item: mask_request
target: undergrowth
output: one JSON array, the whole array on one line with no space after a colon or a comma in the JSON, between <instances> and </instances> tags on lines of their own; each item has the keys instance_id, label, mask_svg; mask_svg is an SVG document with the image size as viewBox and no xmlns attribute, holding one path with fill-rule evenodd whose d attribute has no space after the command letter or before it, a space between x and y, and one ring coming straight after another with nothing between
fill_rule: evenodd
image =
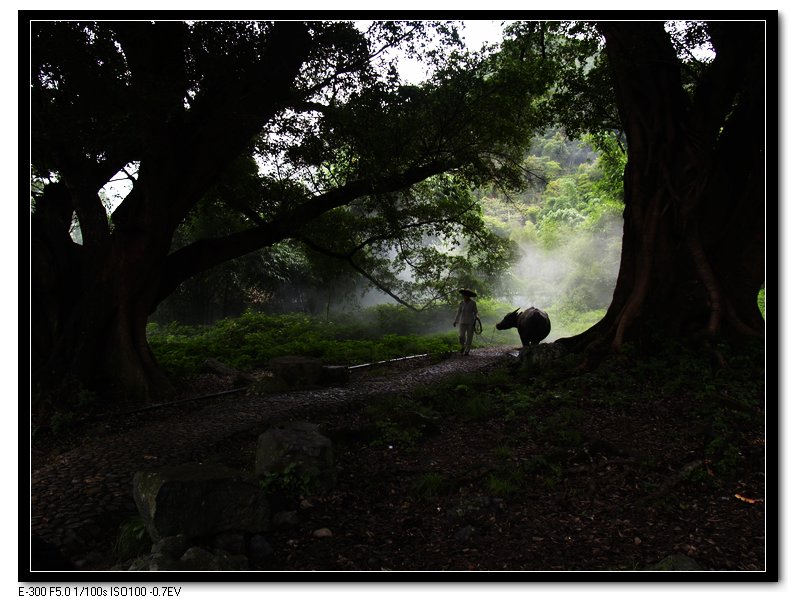
<instances>
[{"instance_id":1,"label":"undergrowth","mask_svg":"<svg viewBox=\"0 0 796 602\"><path fill-rule=\"evenodd\" d=\"M674 436L693 439L694 452L704 463L701 483L705 486L734 479L745 470L763 470L764 372L762 347L753 345L720 349L727 362L719 369L703 351L674 342L662 343L657 353L646 356L629 347L602 362L593 372L574 372L571 358L556 359L542 369L524 373L520 363L487 372L457 374L435 385L417 389L411 397L390 398L368 408L379 430L373 444L417 447L434 434L450 419L480 423L500 424L504 441L493 451L502 469L490 471L483 479L483 487L497 497L509 497L531 478L544 489L554 489L562 482L564 464L577 456L595 462L594 442L633 447L633 433L623 442L603 442L594 431L593 413L633 417L634 424L646 429L646 415L652 420L662 408L680 407L681 418L675 413L671 419L682 424L681 430L674 429ZM660 460L640 457L635 460L654 472ZM435 491L432 477L416 487L423 492ZM527 456L521 451L530 445L544 453Z\"/></svg>"},{"instance_id":2,"label":"undergrowth","mask_svg":"<svg viewBox=\"0 0 796 602\"><path fill-rule=\"evenodd\" d=\"M460 373L440 383L415 390L411 396L393 396L370 405L368 412L376 434L371 443L378 446L415 447L438 432L446 419L485 423L495 418L503 423L506 437L532 436L547 448L550 456L530 463L532 467L508 474L492 474L487 489L508 495L528 472L544 467L542 479L552 486L560 477L558 471L561 455L582 448L590 440L589 423L593 411L653 415L657 405L674 399L682 409L683 437L695 429L700 432L700 450L712 479L733 478L749 455L762 454L765 373L762 345L734 346L719 344L716 349L725 360L720 366L701 348L666 338L656 338L653 333L642 346L626 345L621 351L606 358L596 369L584 373L576 370L580 360L573 356L521 362L489 372ZM378 307L367 316L346 317L330 322L299 314L273 316L250 311L235 319L223 320L212 327L150 326L150 341L161 364L173 375L194 374L205 358L214 357L241 370L250 370L279 355L310 355L329 363L349 365L423 353L444 354L459 347L454 329L424 335L416 331L428 317L420 318L403 309ZM493 316L506 308L484 303ZM420 491L434 491L432 482L418 486ZM441 311L435 320L451 317Z\"/></svg>"},{"instance_id":3,"label":"undergrowth","mask_svg":"<svg viewBox=\"0 0 796 602\"><path fill-rule=\"evenodd\" d=\"M211 357L237 369L246 371L266 366L269 360L277 356L298 355L320 358L327 364L340 365L353 365L418 354L443 354L452 351L457 344L455 333L419 334L382 334L374 338L365 330L348 327L346 323L336 324L301 314L269 315L247 310L240 318L222 320L211 327L190 327L174 324L164 325L150 324L148 328L148 340L160 365L172 376L186 376L198 373L204 360Z\"/></svg>"},{"instance_id":4,"label":"undergrowth","mask_svg":"<svg viewBox=\"0 0 796 602\"><path fill-rule=\"evenodd\" d=\"M124 561L132 559L149 551L152 545L152 541L147 531L144 519L140 516L133 516L122 522L119 527L116 540L114 546L114 551L117 561Z\"/></svg>"},{"instance_id":5,"label":"undergrowth","mask_svg":"<svg viewBox=\"0 0 796 602\"><path fill-rule=\"evenodd\" d=\"M400 306L379 305L355 313L338 315L331 320L299 313L285 314L267 314L248 309L240 317L223 319L211 326L191 326L175 323L165 324L149 323L147 331L148 341L160 366L171 376L183 377L197 374L205 359L214 358L239 370L247 371L266 366L271 357L299 355L319 358L329 365L354 365L419 354L443 355L459 349L458 332L452 325L456 308L440 306L419 313ZM473 346L502 345L517 345L519 341L516 331L498 331L493 327L512 307L488 300L478 302L484 332L474 338Z\"/></svg>"}]
</instances>

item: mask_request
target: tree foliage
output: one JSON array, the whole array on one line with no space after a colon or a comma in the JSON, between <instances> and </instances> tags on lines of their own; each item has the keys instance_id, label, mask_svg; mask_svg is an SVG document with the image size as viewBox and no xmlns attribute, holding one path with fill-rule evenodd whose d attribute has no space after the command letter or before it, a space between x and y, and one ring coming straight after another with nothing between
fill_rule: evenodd
<instances>
[{"instance_id":1,"label":"tree foliage","mask_svg":"<svg viewBox=\"0 0 796 602\"><path fill-rule=\"evenodd\" d=\"M33 294L37 376L55 380L67 373L100 389L115 385L126 395L147 396L168 387L145 340L146 316L192 276L291 239L332 257L342 257L373 279L386 278L393 259L440 282L470 268L487 272L509 252L488 253L485 246L495 242L459 191L496 180L509 189L521 185L524 141L544 123L533 99L545 91L552 76L538 52L528 52L521 59L463 52L455 24L438 22L374 22L364 32L351 22L246 21L31 22L32 162L34 173L50 182L35 201ZM408 86L398 75L395 52L402 50L425 61L433 72L426 83ZM99 192L122 169L129 173L133 188L108 217ZM420 246L428 238L447 246L470 241L471 264ZM79 223L83 244L75 245L61 235L72 211ZM439 285L401 292L418 303L442 292Z\"/></svg>"},{"instance_id":2,"label":"tree foliage","mask_svg":"<svg viewBox=\"0 0 796 602\"><path fill-rule=\"evenodd\" d=\"M40 21L31 22L31 161L36 190L31 221L34 366L37 380L56 382L68 375L97 388L115 387L125 395L150 396L169 388L146 341L146 319L165 299L216 269L213 294L244 288L260 298L299 274L322 287L344 274L355 274L410 306L422 306L444 296L454 282L494 288L497 273L514 259L522 236L555 247L562 231L601 227L621 182L625 210L621 265L613 300L603 321L574 345L618 346L652 322L682 333L702 323L711 338L724 326L747 334L761 331L756 298L762 282L763 81L764 37L761 22L662 23L517 22L510 27L499 52L465 53L454 22L375 21L363 27L352 22L246 21ZM475 199L509 196L524 187L530 190L515 225L498 225ZM131 190L109 216L102 188L121 173L129 177ZM396 63L401 52L428 66L428 80L411 84L402 80ZM600 154L599 161L573 172L580 151L566 141L583 135ZM552 124L561 126L538 153L527 153L530 136ZM74 243L68 233L78 223L81 243ZM698 48L709 45L715 58L703 59ZM264 273L267 286L250 286ZM231 261L239 263L233 272L221 269Z\"/></svg>"},{"instance_id":3,"label":"tree foliage","mask_svg":"<svg viewBox=\"0 0 796 602\"><path fill-rule=\"evenodd\" d=\"M517 244L517 258L495 292L516 305L545 307L554 325L552 338L578 333L598 320L609 304L616 280L621 243L622 190L613 186L614 170L622 171L625 156L618 149L612 154L596 153L591 144L593 136L586 136L580 141L564 137L560 128L551 128L531 141L530 153L524 163L528 176L528 185L524 191L504 197L495 189L484 191L480 200L489 225L496 232ZM559 158L569 157L562 165L545 153L555 153ZM613 167L609 162L615 160L619 164Z\"/></svg>"}]
</instances>

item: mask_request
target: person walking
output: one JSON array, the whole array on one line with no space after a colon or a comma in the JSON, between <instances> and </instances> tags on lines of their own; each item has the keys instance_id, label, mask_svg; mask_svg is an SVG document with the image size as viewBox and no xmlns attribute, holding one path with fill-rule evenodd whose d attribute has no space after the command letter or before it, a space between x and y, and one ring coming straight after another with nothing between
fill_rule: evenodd
<instances>
[{"instance_id":1,"label":"person walking","mask_svg":"<svg viewBox=\"0 0 796 602\"><path fill-rule=\"evenodd\" d=\"M454 323L454 327L459 327L459 341L461 345L461 349L460 353L463 355L469 355L476 323L479 318L477 305L474 299L478 294L468 289L458 289L464 300L460 302Z\"/></svg>"}]
</instances>

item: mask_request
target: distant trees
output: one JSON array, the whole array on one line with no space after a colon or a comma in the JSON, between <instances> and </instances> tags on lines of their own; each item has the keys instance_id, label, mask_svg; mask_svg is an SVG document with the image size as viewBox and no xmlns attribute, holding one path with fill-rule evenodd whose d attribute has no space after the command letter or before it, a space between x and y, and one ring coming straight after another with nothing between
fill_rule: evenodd
<instances>
[{"instance_id":1,"label":"distant trees","mask_svg":"<svg viewBox=\"0 0 796 602\"><path fill-rule=\"evenodd\" d=\"M171 388L146 343L146 321L158 304L191 277L223 263L291 239L328 256L341 259L377 280L388 277L391 258L437 277L438 288L422 292L431 297L466 265L419 244L428 237L451 241L473 240L473 259L485 266L500 259L502 246L481 224L476 205L462 191L492 180L519 187L523 144L544 121L531 100L546 90L552 74L542 68L540 53L529 53L522 62L470 56L462 52L455 28L445 23L376 22L364 33L348 22L119 22L38 21L31 22L31 156L34 175L46 185L35 198L32 219L32 323L34 387L49 390L69 384L135 398L159 396ZM425 85L409 86L400 81L388 51L399 47L425 60L435 73ZM131 177L133 188L109 217L97 191L124 169ZM216 232L204 231L200 212L215 215L223 205L226 216ZM79 223L83 244L74 244L69 237L73 214Z\"/></svg>"},{"instance_id":2,"label":"distant trees","mask_svg":"<svg viewBox=\"0 0 796 602\"><path fill-rule=\"evenodd\" d=\"M598 141L603 150L600 154L595 153L593 136L584 136L582 140L567 140L561 143L561 128L551 128L534 138L524 165L528 175L527 189L505 197L496 188L482 191L480 200L488 226L518 245L518 258L495 290L499 296L515 300L515 304L533 304L546 308L554 322L556 335L579 332L592 324L603 315L610 301L616 279L621 243L622 190L621 177L625 159L614 138ZM553 152L569 158L562 166L545 152ZM620 173L618 186L615 178Z\"/></svg>"}]
</instances>

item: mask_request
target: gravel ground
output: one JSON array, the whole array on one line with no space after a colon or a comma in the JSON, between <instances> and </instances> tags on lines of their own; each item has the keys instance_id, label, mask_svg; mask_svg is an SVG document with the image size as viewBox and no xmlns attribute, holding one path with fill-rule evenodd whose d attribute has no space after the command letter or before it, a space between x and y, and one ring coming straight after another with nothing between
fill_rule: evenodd
<instances>
[{"instance_id":1,"label":"gravel ground","mask_svg":"<svg viewBox=\"0 0 796 602\"><path fill-rule=\"evenodd\" d=\"M137 513L131 494L132 477L138 470L205 459L207 453L221 442L280 421L290 419L308 419L315 415L349 409L376 395L406 392L457 372L480 369L508 358L513 349L509 347L475 349L468 357L456 355L438 363L409 366L396 364L383 374L356 373L347 386L258 396L241 393L112 418L86 425L73 434L67 443L39 440L31 451L31 532L56 546L82 570L107 570L118 527L121 522ZM224 383L216 379L219 389L224 391Z\"/></svg>"}]
</instances>

